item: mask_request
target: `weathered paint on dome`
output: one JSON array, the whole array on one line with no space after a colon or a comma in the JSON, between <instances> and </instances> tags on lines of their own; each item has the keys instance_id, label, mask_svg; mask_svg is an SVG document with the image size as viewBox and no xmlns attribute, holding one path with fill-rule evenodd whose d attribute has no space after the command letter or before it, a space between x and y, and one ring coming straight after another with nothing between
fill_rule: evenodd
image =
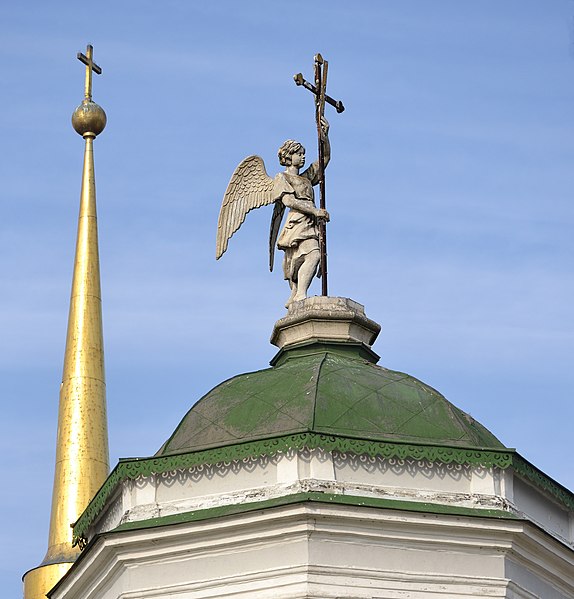
<instances>
[{"instance_id":1,"label":"weathered paint on dome","mask_svg":"<svg viewBox=\"0 0 574 599\"><path fill-rule=\"evenodd\" d=\"M503 444L481 424L453 405L434 389L409 375L377 366L368 355L354 345L314 344L307 347L286 351L272 368L236 376L218 385L193 406L157 455L194 451L212 447L251 441L288 434L308 432L355 437L370 440L444 445L461 447L504 448Z\"/></svg>"}]
</instances>

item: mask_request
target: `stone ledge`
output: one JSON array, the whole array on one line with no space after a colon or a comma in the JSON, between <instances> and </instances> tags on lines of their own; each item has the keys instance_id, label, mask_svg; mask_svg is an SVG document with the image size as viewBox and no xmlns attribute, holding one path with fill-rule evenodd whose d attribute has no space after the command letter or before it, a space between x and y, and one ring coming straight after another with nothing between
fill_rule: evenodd
<instances>
[{"instance_id":1,"label":"stone ledge","mask_svg":"<svg viewBox=\"0 0 574 599\"><path fill-rule=\"evenodd\" d=\"M343 342L347 341L362 343L370 348L376 339L381 329L380 325L366 317L363 305L348 298L321 296L315 296L291 304L287 316L276 322L271 338L271 343L281 349L290 346L314 340Z\"/></svg>"}]
</instances>

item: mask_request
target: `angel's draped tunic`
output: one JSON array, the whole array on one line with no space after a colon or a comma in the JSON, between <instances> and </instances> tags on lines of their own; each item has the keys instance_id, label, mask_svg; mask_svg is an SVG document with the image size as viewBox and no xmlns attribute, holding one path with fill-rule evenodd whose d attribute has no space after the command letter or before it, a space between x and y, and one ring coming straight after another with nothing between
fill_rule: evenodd
<instances>
[{"instance_id":1,"label":"angel's draped tunic","mask_svg":"<svg viewBox=\"0 0 574 599\"><path fill-rule=\"evenodd\" d=\"M297 283L299 269L305 260L305 256L311 252L319 249L319 233L316 218L310 214L306 214L292 207L289 212L284 226L277 240L277 247L285 252L283 264L284 278ZM282 199L286 195L293 195L298 201L307 203L311 206L315 207L313 186L318 183L319 167L314 163L300 175L293 175L285 173L280 173L275 177L273 194L276 199Z\"/></svg>"}]
</instances>

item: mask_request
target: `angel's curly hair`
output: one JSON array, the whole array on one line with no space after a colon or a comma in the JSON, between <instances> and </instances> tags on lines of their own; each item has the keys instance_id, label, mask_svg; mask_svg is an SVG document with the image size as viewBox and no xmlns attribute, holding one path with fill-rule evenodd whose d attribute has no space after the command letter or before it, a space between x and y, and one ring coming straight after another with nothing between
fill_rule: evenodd
<instances>
[{"instance_id":1,"label":"angel's curly hair","mask_svg":"<svg viewBox=\"0 0 574 599\"><path fill-rule=\"evenodd\" d=\"M291 155L297 152L303 148L302 144L294 140L286 140L281 146L278 151L279 162L281 166L291 166Z\"/></svg>"}]
</instances>

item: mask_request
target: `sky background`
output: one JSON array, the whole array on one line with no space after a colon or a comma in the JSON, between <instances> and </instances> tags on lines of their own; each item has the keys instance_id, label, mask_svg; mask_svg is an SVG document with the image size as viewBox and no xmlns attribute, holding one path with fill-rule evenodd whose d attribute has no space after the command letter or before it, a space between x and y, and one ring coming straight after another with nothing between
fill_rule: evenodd
<instances>
[{"instance_id":1,"label":"sky background","mask_svg":"<svg viewBox=\"0 0 574 599\"><path fill-rule=\"evenodd\" d=\"M574 2L563 0L390 1L192 2L129 0L93 3L25 1L0 5L0 212L0 347L1 449L5 459L2 510L0 585L4 597L20 597L21 574L40 563L46 550L54 463L58 393L63 360L84 145L70 125L70 115L83 98L84 67L75 57L90 41L103 76L94 76L94 98L108 113L108 126L95 143L111 465L120 457L153 455L194 402L225 378L265 367L276 352L268 340L289 291L277 257L275 273L268 273L267 242L271 209L252 211L219 263L214 260L216 223L222 197L234 168L247 154L261 154L271 175L279 170L275 150L287 138L299 139L308 147L308 163L317 155L312 95L292 82L297 71L312 79L312 56L319 51L329 60L329 94L345 102L343 115L328 108L333 156L327 174L330 294L354 298L384 328L374 348L381 356L380 364L423 379L557 481L574 489L571 459L574 370L573 237L574 219Z\"/></svg>"}]
</instances>

